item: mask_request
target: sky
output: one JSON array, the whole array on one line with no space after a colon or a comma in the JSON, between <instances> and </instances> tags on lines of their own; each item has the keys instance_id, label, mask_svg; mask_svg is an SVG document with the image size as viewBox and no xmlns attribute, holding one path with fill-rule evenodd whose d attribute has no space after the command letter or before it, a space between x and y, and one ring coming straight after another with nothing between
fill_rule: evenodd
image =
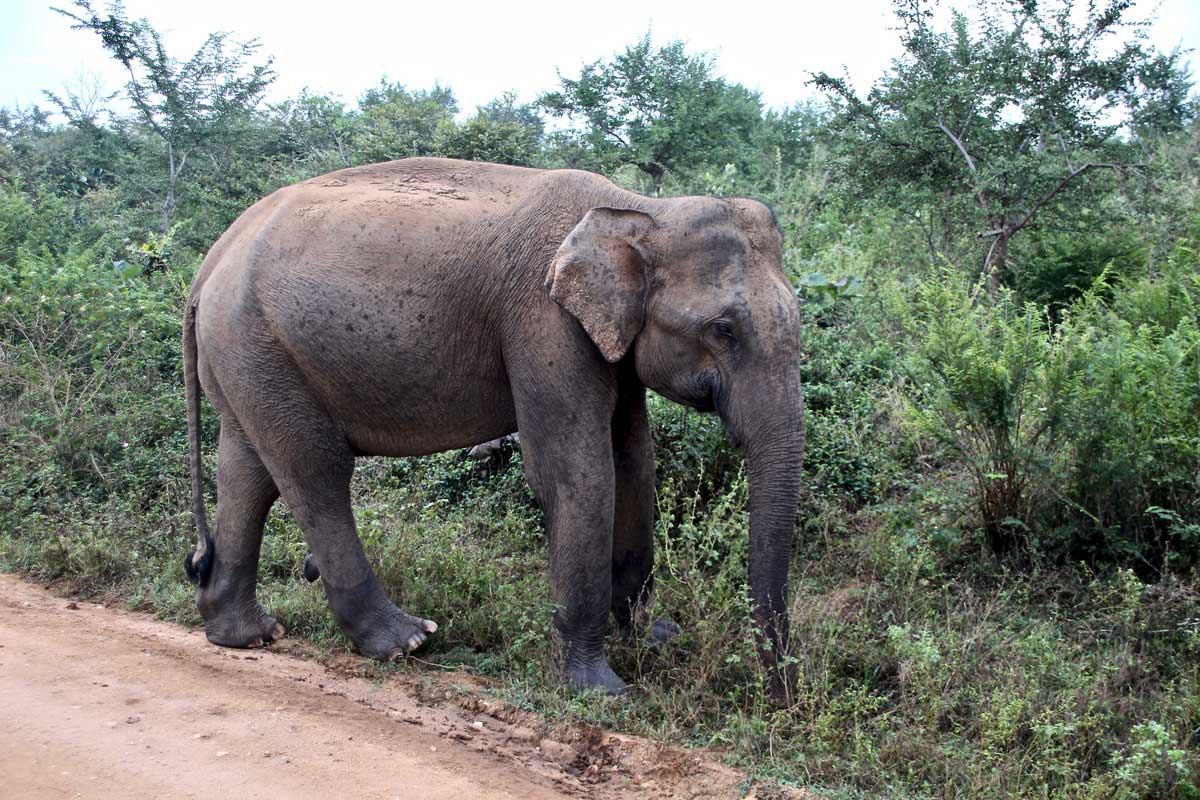
<instances>
[{"instance_id":1,"label":"sky","mask_svg":"<svg viewBox=\"0 0 1200 800\"><path fill-rule=\"evenodd\" d=\"M272 56L278 77L267 96L272 102L294 96L302 89L334 94L351 103L384 75L412 89L428 88L437 81L453 89L465 113L511 89L525 102L557 86L557 72L575 77L583 64L611 56L649 31L656 45L681 38L691 52L706 51L716 56L718 74L760 92L765 103L781 109L813 95L805 83L812 71L846 72L861 91L867 89L900 51L889 0L737 2L663 2L624 0L584 3L550 2L400 1L342 0L309 12L301 2L269 0L125 0L128 17L144 17L165 36L168 52L180 59L191 55L210 31L225 30L242 40L258 37L261 57ZM71 30L69 20L51 10L47 0L0 0L0 107L46 105L41 90L58 91L97 78L108 92L120 91L125 80L119 66L103 51L95 34ZM1161 50L1200 48L1200 0L1163 0L1135 7L1136 15L1155 17L1149 41ZM1200 58L1193 53L1188 59L1200 69Z\"/></svg>"}]
</instances>

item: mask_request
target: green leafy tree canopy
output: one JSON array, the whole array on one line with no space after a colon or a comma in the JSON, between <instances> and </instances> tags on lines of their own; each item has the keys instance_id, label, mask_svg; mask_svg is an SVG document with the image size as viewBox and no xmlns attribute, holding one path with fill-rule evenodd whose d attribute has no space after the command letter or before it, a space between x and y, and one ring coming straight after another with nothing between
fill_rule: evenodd
<instances>
[{"instance_id":1,"label":"green leafy tree canopy","mask_svg":"<svg viewBox=\"0 0 1200 800\"><path fill-rule=\"evenodd\" d=\"M129 20L121 3L110 3L106 14L96 11L89 0L75 0L75 11L58 8L54 9L75 22L71 27L98 35L103 46L128 72L127 94L142 124L165 145L166 173L158 190L147 188L157 196L161 205L163 234L169 230L178 202L179 186L191 160L201 157L217 158L239 134L240 124L254 112L274 77L270 59L259 65L247 65L260 46L258 41L236 42L226 32L211 33L192 57L182 62L169 55L161 35L145 20Z\"/></svg>"},{"instance_id":2,"label":"green leafy tree canopy","mask_svg":"<svg viewBox=\"0 0 1200 800\"><path fill-rule=\"evenodd\" d=\"M538 101L549 114L583 122L579 134L583 148L593 155L595 168L608 171L621 164L634 165L652 179L656 195L667 172L712 164L738 163L746 159L748 145L763 116L759 95L739 85L729 83L714 74L714 60L706 54L689 55L679 40L655 49L648 34L608 62L602 60L584 66L577 80L560 76L560 89L543 94Z\"/></svg>"},{"instance_id":3,"label":"green leafy tree canopy","mask_svg":"<svg viewBox=\"0 0 1200 800\"><path fill-rule=\"evenodd\" d=\"M979 234L987 248L982 267L993 293L1001 284L1011 238L1032 225L1052 200L1059 204L1098 172L1124 172L1138 165L1138 153L1123 145L1118 133L1141 98L1146 100L1142 122L1163 125L1173 106L1160 97L1179 87L1161 72L1171 69L1143 47L1143 23L1130 20L1133 0L1108 0L1102 5L1065 0L976 0L973 18L954 9L948 30L936 29L932 5L926 0L895 0L904 53L865 98L859 98L844 79L820 73L811 81L839 105L841 125L852 145L845 153L847 165L863 180L889 192L897 186L920 186L930 195L968 198L982 219ZM1157 100L1146 93L1151 84L1159 94Z\"/></svg>"}]
</instances>

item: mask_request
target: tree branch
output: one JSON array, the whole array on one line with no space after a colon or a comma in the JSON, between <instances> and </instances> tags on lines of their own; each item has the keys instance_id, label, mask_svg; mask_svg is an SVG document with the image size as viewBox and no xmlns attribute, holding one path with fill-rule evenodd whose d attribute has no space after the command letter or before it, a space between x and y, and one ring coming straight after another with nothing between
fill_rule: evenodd
<instances>
[{"instance_id":1,"label":"tree branch","mask_svg":"<svg viewBox=\"0 0 1200 800\"><path fill-rule=\"evenodd\" d=\"M598 123L594 123L599 130L615 139L623 146L631 150L633 149L626 140L613 130Z\"/></svg>"},{"instance_id":2,"label":"tree branch","mask_svg":"<svg viewBox=\"0 0 1200 800\"><path fill-rule=\"evenodd\" d=\"M1106 169L1121 172L1137 167L1141 165L1132 165L1108 163L1099 163L1091 162L1083 165L1073 170L1054 187L1037 200L1020 221L1007 229L1010 234L1020 230L1029 224L1040 208L1048 202L1066 187L1075 178L1094 169Z\"/></svg>"},{"instance_id":3,"label":"tree branch","mask_svg":"<svg viewBox=\"0 0 1200 800\"><path fill-rule=\"evenodd\" d=\"M974 160L967 150L961 139L957 136L943 123L939 117L935 121L936 125L954 144L963 156L972 174L977 178L978 171ZM978 182L976 181L977 191L978 189Z\"/></svg>"},{"instance_id":4,"label":"tree branch","mask_svg":"<svg viewBox=\"0 0 1200 800\"><path fill-rule=\"evenodd\" d=\"M985 181L981 180L976 164L960 137L954 134L942 121L939 114L935 119L935 124L952 142L962 155L971 173L976 203L982 208L986 208L988 200L988 194Z\"/></svg>"}]
</instances>

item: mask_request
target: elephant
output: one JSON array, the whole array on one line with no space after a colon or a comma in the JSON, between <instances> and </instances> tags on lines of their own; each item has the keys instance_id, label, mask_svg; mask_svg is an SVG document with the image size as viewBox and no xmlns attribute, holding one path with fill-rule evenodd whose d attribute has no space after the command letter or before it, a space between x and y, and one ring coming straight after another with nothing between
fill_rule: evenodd
<instances>
[{"instance_id":1,"label":"elephant","mask_svg":"<svg viewBox=\"0 0 1200 800\"><path fill-rule=\"evenodd\" d=\"M302 531L334 618L361 654L378 659L402 658L437 630L436 622L407 614L390 601L369 563L356 531L349 487L357 456L423 456L501 437L519 430L525 473L546 520L549 572L563 681L571 688L621 693L628 685L610 667L604 645L612 614L621 631L635 625L652 592L655 471L646 389L680 404L719 415L730 441L745 453L749 483L749 597L774 693L787 692L787 578L798 511L804 438L799 303L782 267L782 237L771 209L754 199L704 197L647 198L595 174L432 158L412 158L345 169L280 189L246 210L209 250L196 276L184 309L183 356L196 546L184 560L209 641L229 647L259 646L284 636L283 629L255 598L264 522L276 498L283 497ZM215 527L209 531L204 502L200 427L202 393L220 414Z\"/></svg>"},{"instance_id":2,"label":"elephant","mask_svg":"<svg viewBox=\"0 0 1200 800\"><path fill-rule=\"evenodd\" d=\"M519 431L514 433L475 445L468 450L466 454L468 458L479 461L486 461L494 458L513 445L519 445Z\"/></svg>"},{"instance_id":3,"label":"elephant","mask_svg":"<svg viewBox=\"0 0 1200 800\"><path fill-rule=\"evenodd\" d=\"M480 474L486 477L491 475L508 464L512 454L520 446L519 432L515 432L509 435L478 444L466 451L465 458L475 461L480 465Z\"/></svg>"}]
</instances>

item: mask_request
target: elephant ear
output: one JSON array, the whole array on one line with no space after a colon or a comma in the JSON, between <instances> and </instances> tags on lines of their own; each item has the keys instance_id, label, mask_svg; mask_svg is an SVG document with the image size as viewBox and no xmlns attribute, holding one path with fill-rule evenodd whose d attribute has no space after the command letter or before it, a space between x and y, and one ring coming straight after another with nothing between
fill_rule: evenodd
<instances>
[{"instance_id":1,"label":"elephant ear","mask_svg":"<svg viewBox=\"0 0 1200 800\"><path fill-rule=\"evenodd\" d=\"M558 248L545 281L551 298L577 319L608 362L614 363L620 360L644 325L648 259L645 241L655 222L648 214L633 210L599 207L589 210Z\"/></svg>"}]
</instances>

